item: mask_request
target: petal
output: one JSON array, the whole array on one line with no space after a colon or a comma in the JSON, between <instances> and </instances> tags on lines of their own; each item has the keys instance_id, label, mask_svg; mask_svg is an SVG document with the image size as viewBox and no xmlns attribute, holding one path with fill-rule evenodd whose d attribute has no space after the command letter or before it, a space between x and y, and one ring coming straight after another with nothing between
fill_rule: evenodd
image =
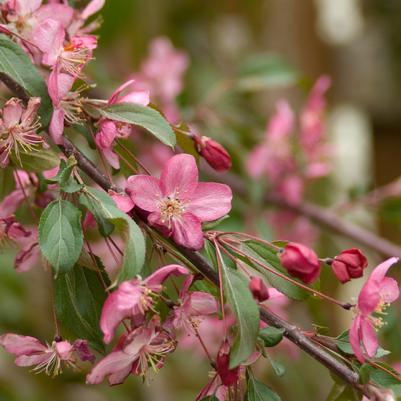
<instances>
[{"instance_id":1,"label":"petal","mask_svg":"<svg viewBox=\"0 0 401 401\"><path fill-rule=\"evenodd\" d=\"M100 327L104 335L104 341L106 344L110 343L119 324L125 319L133 315L133 308L140 302L141 292L138 280L133 280L130 282L125 282L120 285L119 288L108 296L103 306L100 321Z\"/></svg>"},{"instance_id":2,"label":"petal","mask_svg":"<svg viewBox=\"0 0 401 401\"><path fill-rule=\"evenodd\" d=\"M5 197L0 204L0 219L8 217L14 213L25 199L24 193L22 189L17 189Z\"/></svg>"},{"instance_id":3,"label":"petal","mask_svg":"<svg viewBox=\"0 0 401 401\"><path fill-rule=\"evenodd\" d=\"M198 183L196 189L192 195L189 204L186 208L186 210L198 218L202 221L211 221L216 220L224 216L231 210L232 192L230 187L224 184L214 183Z\"/></svg>"},{"instance_id":4,"label":"petal","mask_svg":"<svg viewBox=\"0 0 401 401\"><path fill-rule=\"evenodd\" d=\"M150 92L146 90L142 90L142 91L137 90L129 93L121 98L118 103L133 103L138 104L143 106L147 106L149 104L150 100Z\"/></svg>"},{"instance_id":5,"label":"petal","mask_svg":"<svg viewBox=\"0 0 401 401\"><path fill-rule=\"evenodd\" d=\"M35 12L41 6L42 0L15 0L14 6L15 8L15 12L19 15L23 16L31 14Z\"/></svg>"},{"instance_id":6,"label":"petal","mask_svg":"<svg viewBox=\"0 0 401 401\"><path fill-rule=\"evenodd\" d=\"M361 316L358 314L353 321L349 332L349 340L355 355L360 362L363 363L365 359L361 348L360 328L361 322Z\"/></svg>"},{"instance_id":7,"label":"petal","mask_svg":"<svg viewBox=\"0 0 401 401\"><path fill-rule=\"evenodd\" d=\"M157 286L161 284L171 275L177 276L184 275L189 275L189 270L182 266L176 264L172 264L163 267L157 270L151 275L144 280L144 284L149 287L153 286Z\"/></svg>"},{"instance_id":8,"label":"petal","mask_svg":"<svg viewBox=\"0 0 401 401\"><path fill-rule=\"evenodd\" d=\"M104 149L112 147L113 142L117 135L117 128L115 122L107 119L106 120L102 120L100 125L100 129L96 136L96 142L98 146L102 149Z\"/></svg>"},{"instance_id":9,"label":"petal","mask_svg":"<svg viewBox=\"0 0 401 401\"><path fill-rule=\"evenodd\" d=\"M198 250L203 247L203 234L200 220L195 216L190 213L185 213L178 219L173 219L172 224L172 234L174 241L178 244L191 249Z\"/></svg>"},{"instance_id":10,"label":"petal","mask_svg":"<svg viewBox=\"0 0 401 401\"><path fill-rule=\"evenodd\" d=\"M380 295L383 302L387 303L391 303L395 301L399 296L399 292L400 293L398 284L396 280L392 278L388 277L387 277L385 278L384 278L380 286Z\"/></svg>"},{"instance_id":11,"label":"petal","mask_svg":"<svg viewBox=\"0 0 401 401\"><path fill-rule=\"evenodd\" d=\"M187 154L180 154L174 156L168 161L161 174L160 181L160 185L164 196L170 196L178 198L181 200L185 200L190 199L198 184L198 171L194 157Z\"/></svg>"},{"instance_id":12,"label":"petal","mask_svg":"<svg viewBox=\"0 0 401 401\"><path fill-rule=\"evenodd\" d=\"M258 178L262 176L265 172L269 163L270 150L266 144L261 144L256 147L249 155L247 161L246 166L248 174L253 178Z\"/></svg>"},{"instance_id":13,"label":"petal","mask_svg":"<svg viewBox=\"0 0 401 401\"><path fill-rule=\"evenodd\" d=\"M39 10L37 10L35 14L35 18L40 22L50 18L57 21L65 28L69 26L73 17L74 11L72 8L64 4L46 4L41 6Z\"/></svg>"},{"instance_id":14,"label":"petal","mask_svg":"<svg viewBox=\"0 0 401 401\"><path fill-rule=\"evenodd\" d=\"M48 80L48 91L53 103L53 105L58 106L60 102L70 91L76 78L66 73L60 73L56 67L50 74Z\"/></svg>"},{"instance_id":15,"label":"petal","mask_svg":"<svg viewBox=\"0 0 401 401\"><path fill-rule=\"evenodd\" d=\"M102 149L102 152L106 159L109 164L115 169L119 169L120 167L119 156L111 149Z\"/></svg>"},{"instance_id":16,"label":"petal","mask_svg":"<svg viewBox=\"0 0 401 401\"><path fill-rule=\"evenodd\" d=\"M30 336L26 336L10 333L0 336L0 345L4 347L6 351L13 354L17 356L24 355L29 355L33 353L44 352L47 350L47 347L41 343L38 339Z\"/></svg>"},{"instance_id":17,"label":"petal","mask_svg":"<svg viewBox=\"0 0 401 401\"><path fill-rule=\"evenodd\" d=\"M135 83L135 80L132 79L128 81L119 86L112 94L109 99L108 103L111 104L117 103L118 101L118 97L125 89L130 87L131 86Z\"/></svg>"},{"instance_id":18,"label":"petal","mask_svg":"<svg viewBox=\"0 0 401 401\"><path fill-rule=\"evenodd\" d=\"M112 376L113 383L109 384L117 384L122 382L128 375L132 364L139 356L134 354L135 355L128 354L123 351L114 351L108 355L97 364L87 376L86 381L89 384L98 384L102 382L106 376Z\"/></svg>"},{"instance_id":19,"label":"petal","mask_svg":"<svg viewBox=\"0 0 401 401\"><path fill-rule=\"evenodd\" d=\"M20 122L21 116L22 116L23 108L20 100L15 98L11 99L5 103L5 105L3 109L3 120L4 124L8 129L8 127L12 127Z\"/></svg>"},{"instance_id":20,"label":"petal","mask_svg":"<svg viewBox=\"0 0 401 401\"><path fill-rule=\"evenodd\" d=\"M100 10L104 5L105 4L105 0L92 0L85 8L81 14L81 16L80 17L85 20L86 19Z\"/></svg>"},{"instance_id":21,"label":"petal","mask_svg":"<svg viewBox=\"0 0 401 401\"><path fill-rule=\"evenodd\" d=\"M127 213L133 209L135 205L130 196L129 196L125 193L119 193L112 190L108 190L109 194L116 204L119 209L126 213Z\"/></svg>"},{"instance_id":22,"label":"petal","mask_svg":"<svg viewBox=\"0 0 401 401\"><path fill-rule=\"evenodd\" d=\"M15 360L15 364L20 367L24 367L42 364L48 362L51 354L47 353L39 353L41 354L26 355L22 355L18 356Z\"/></svg>"},{"instance_id":23,"label":"petal","mask_svg":"<svg viewBox=\"0 0 401 401\"><path fill-rule=\"evenodd\" d=\"M128 178L127 183L127 192L131 197L133 201L136 205L142 209L150 212L154 212L158 210L158 204L162 197L159 180L155 177L143 175L136 175Z\"/></svg>"},{"instance_id":24,"label":"petal","mask_svg":"<svg viewBox=\"0 0 401 401\"><path fill-rule=\"evenodd\" d=\"M190 315L195 316L206 315L216 313L218 310L218 305L216 299L210 294L204 292L197 291L190 293Z\"/></svg>"},{"instance_id":25,"label":"petal","mask_svg":"<svg viewBox=\"0 0 401 401\"><path fill-rule=\"evenodd\" d=\"M49 132L54 142L54 143L59 145L63 143L63 139L62 138L64 130L64 118L65 114L63 110L59 108L55 108L53 112L49 128Z\"/></svg>"},{"instance_id":26,"label":"petal","mask_svg":"<svg viewBox=\"0 0 401 401\"><path fill-rule=\"evenodd\" d=\"M374 357L376 354L377 350L379 346L377 337L374 329L371 323L368 319L361 319L361 326L360 326L362 341L366 352L369 357Z\"/></svg>"}]
</instances>

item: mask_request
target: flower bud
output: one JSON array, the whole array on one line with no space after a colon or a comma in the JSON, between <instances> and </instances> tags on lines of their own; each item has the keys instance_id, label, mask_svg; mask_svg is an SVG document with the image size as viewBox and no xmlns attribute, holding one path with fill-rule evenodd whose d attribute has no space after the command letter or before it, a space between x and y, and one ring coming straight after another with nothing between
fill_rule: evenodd
<instances>
[{"instance_id":1,"label":"flower bud","mask_svg":"<svg viewBox=\"0 0 401 401\"><path fill-rule=\"evenodd\" d=\"M219 143L206 136L202 136L194 135L193 138L195 142L197 149L199 153L208 163L211 167L217 171L225 171L231 168L231 158L229 154L225 148Z\"/></svg>"},{"instance_id":2,"label":"flower bud","mask_svg":"<svg viewBox=\"0 0 401 401\"><path fill-rule=\"evenodd\" d=\"M320 263L316 254L313 250L299 243L290 242L285 248L283 252L281 253L280 258L282 266L287 270L290 275L298 278L302 281L307 284L313 283L319 277L320 271Z\"/></svg>"},{"instance_id":3,"label":"flower bud","mask_svg":"<svg viewBox=\"0 0 401 401\"><path fill-rule=\"evenodd\" d=\"M252 277L249 283L249 288L254 298L259 302L263 302L269 298L269 293L268 289L263 281L260 277Z\"/></svg>"},{"instance_id":4,"label":"flower bud","mask_svg":"<svg viewBox=\"0 0 401 401\"><path fill-rule=\"evenodd\" d=\"M366 257L360 250L356 248L345 250L335 257L331 265L334 273L340 282L343 283L347 282L354 278L358 278L363 276L363 270L367 267L368 263Z\"/></svg>"}]
</instances>

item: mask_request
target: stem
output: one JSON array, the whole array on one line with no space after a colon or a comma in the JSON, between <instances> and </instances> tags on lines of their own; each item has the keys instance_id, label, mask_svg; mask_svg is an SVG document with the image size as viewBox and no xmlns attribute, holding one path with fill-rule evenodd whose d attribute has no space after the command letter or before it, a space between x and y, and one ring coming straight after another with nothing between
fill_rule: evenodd
<instances>
[{"instance_id":1,"label":"stem","mask_svg":"<svg viewBox=\"0 0 401 401\"><path fill-rule=\"evenodd\" d=\"M213 243L215 248L217 264L218 274L219 288L220 302L222 315L222 319L224 324L225 340L227 337L227 326L225 316L224 304L225 306L224 299L223 281L222 278L222 262L223 262L221 253L220 251L218 242L215 240Z\"/></svg>"}]
</instances>

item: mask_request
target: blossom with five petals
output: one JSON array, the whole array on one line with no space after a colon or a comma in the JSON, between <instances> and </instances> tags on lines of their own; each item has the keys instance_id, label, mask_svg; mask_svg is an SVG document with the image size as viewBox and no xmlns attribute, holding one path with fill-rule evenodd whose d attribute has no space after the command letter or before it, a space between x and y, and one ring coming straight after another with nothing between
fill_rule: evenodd
<instances>
[{"instance_id":1,"label":"blossom with five petals","mask_svg":"<svg viewBox=\"0 0 401 401\"><path fill-rule=\"evenodd\" d=\"M128 177L127 192L133 200L136 206L150 213L148 219L150 224L157 227L167 235L172 237L176 243L191 249L201 249L203 245L203 236L201 223L216 220L227 214L231 208L232 193L230 187L223 184L198 182L198 171L194 157L187 154L180 154L174 156L169 160L161 173L160 179L151 176L141 175Z\"/></svg>"}]
</instances>

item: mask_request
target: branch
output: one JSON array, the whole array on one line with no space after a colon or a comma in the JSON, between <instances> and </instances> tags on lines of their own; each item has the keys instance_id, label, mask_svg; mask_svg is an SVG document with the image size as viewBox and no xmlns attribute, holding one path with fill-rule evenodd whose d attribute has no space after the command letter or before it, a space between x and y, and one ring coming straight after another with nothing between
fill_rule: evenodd
<instances>
[{"instance_id":1,"label":"branch","mask_svg":"<svg viewBox=\"0 0 401 401\"><path fill-rule=\"evenodd\" d=\"M333 231L349 238L373 250L386 257L401 257L401 247L396 244L352 223L345 221L330 210L304 201L302 204L294 205L287 202L282 198L272 193L265 194L265 201L278 207L286 209L307 217L318 224L326 227ZM221 181L226 183L232 188L234 192L243 196L247 196L247 190L244 184L236 176L229 174L220 175L209 169L208 175Z\"/></svg>"},{"instance_id":2,"label":"branch","mask_svg":"<svg viewBox=\"0 0 401 401\"><path fill-rule=\"evenodd\" d=\"M359 390L364 391L359 383L359 375L304 335L301 330L267 309L261 308L260 311L261 320L268 324L277 328L285 329L284 336L330 370L347 383L353 386ZM110 189L118 190L118 188L114 187L107 177L103 175L93 163L83 154L66 138L64 138L64 144L60 147L64 154L68 156L74 155L81 170L85 172L89 177L106 191ZM219 279L217 273L203 256L197 252L175 244L175 246L197 269L201 274L217 286L219 286Z\"/></svg>"}]
</instances>

